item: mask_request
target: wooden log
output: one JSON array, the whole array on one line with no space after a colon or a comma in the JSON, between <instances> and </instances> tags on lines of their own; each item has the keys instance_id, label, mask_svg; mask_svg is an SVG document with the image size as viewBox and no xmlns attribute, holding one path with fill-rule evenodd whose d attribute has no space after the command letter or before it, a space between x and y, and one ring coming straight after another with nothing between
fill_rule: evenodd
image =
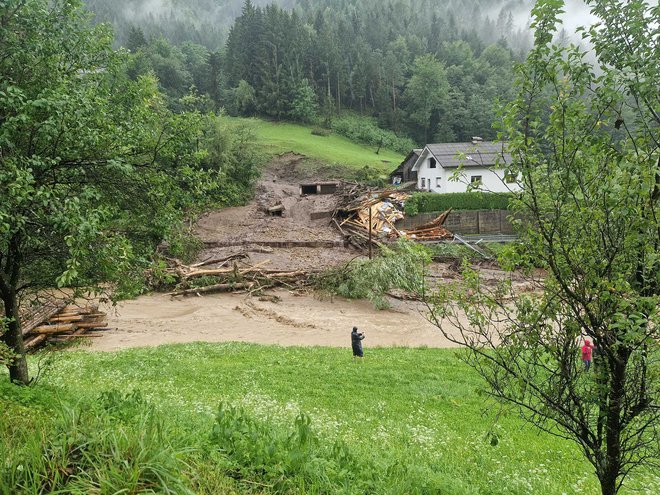
<instances>
[{"instance_id":1,"label":"wooden log","mask_svg":"<svg viewBox=\"0 0 660 495\"><path fill-rule=\"evenodd\" d=\"M299 270L301 271L285 272L278 272L274 273L264 274L264 277L270 280L280 278L290 278L295 277L306 276L310 274L310 272Z\"/></svg>"},{"instance_id":2,"label":"wooden log","mask_svg":"<svg viewBox=\"0 0 660 495\"><path fill-rule=\"evenodd\" d=\"M100 327L106 327L107 325L107 320L103 320L99 321L94 321L86 322L88 321L79 322L74 324L77 329L88 329Z\"/></svg>"},{"instance_id":3,"label":"wooden log","mask_svg":"<svg viewBox=\"0 0 660 495\"><path fill-rule=\"evenodd\" d=\"M97 318L105 318L107 317L107 313L101 312L97 312L99 313L93 313L85 315L83 315L85 320Z\"/></svg>"},{"instance_id":4,"label":"wooden log","mask_svg":"<svg viewBox=\"0 0 660 495\"><path fill-rule=\"evenodd\" d=\"M337 227L343 237L347 237L347 235L342 228L342 227L339 223L336 218L333 218L332 220Z\"/></svg>"},{"instance_id":5,"label":"wooden log","mask_svg":"<svg viewBox=\"0 0 660 495\"><path fill-rule=\"evenodd\" d=\"M217 258L211 258L202 262L191 265L190 266L191 269L198 268L209 265L214 264L224 264L230 261L241 259L249 257L248 253L237 253L228 256Z\"/></svg>"},{"instance_id":6,"label":"wooden log","mask_svg":"<svg viewBox=\"0 0 660 495\"><path fill-rule=\"evenodd\" d=\"M34 328L31 333L38 334L51 334L71 332L71 331L75 330L75 323L62 323L60 324L39 326Z\"/></svg>"},{"instance_id":7,"label":"wooden log","mask_svg":"<svg viewBox=\"0 0 660 495\"><path fill-rule=\"evenodd\" d=\"M79 337L86 336L87 329L83 328L75 330L72 334L66 335L59 335L54 338L56 339L52 339L50 340L68 341Z\"/></svg>"},{"instance_id":8,"label":"wooden log","mask_svg":"<svg viewBox=\"0 0 660 495\"><path fill-rule=\"evenodd\" d=\"M59 323L52 325L45 325L34 328L32 333L39 334L55 334L71 332L80 329L85 330L90 328L105 327L107 326L107 320L98 320L96 321L87 321L68 323Z\"/></svg>"},{"instance_id":9,"label":"wooden log","mask_svg":"<svg viewBox=\"0 0 660 495\"><path fill-rule=\"evenodd\" d=\"M271 262L271 260L266 260L248 268L237 270L234 268L226 268L203 270L199 270L191 272L185 275L185 279L195 278L205 276L216 276L236 273L242 275L250 273L256 271L260 267Z\"/></svg>"},{"instance_id":10,"label":"wooden log","mask_svg":"<svg viewBox=\"0 0 660 495\"><path fill-rule=\"evenodd\" d=\"M92 305L83 307L75 306L68 306L58 313L57 316L65 316L82 315L86 315L93 314L98 312L98 305Z\"/></svg>"},{"instance_id":11,"label":"wooden log","mask_svg":"<svg viewBox=\"0 0 660 495\"><path fill-rule=\"evenodd\" d=\"M48 334L41 334L35 336L24 342L24 346L27 352L33 350L42 343L48 338Z\"/></svg>"},{"instance_id":12,"label":"wooden log","mask_svg":"<svg viewBox=\"0 0 660 495\"><path fill-rule=\"evenodd\" d=\"M67 323L71 322L82 321L84 317L81 315L72 315L70 316L56 316L49 319L48 322L52 324L53 323Z\"/></svg>"},{"instance_id":13,"label":"wooden log","mask_svg":"<svg viewBox=\"0 0 660 495\"><path fill-rule=\"evenodd\" d=\"M200 295L198 294L217 292L227 292L244 289L251 289L255 285L254 281L249 283L239 283L233 284L227 283L211 285L209 286L191 289L187 289L168 293L168 295L173 296Z\"/></svg>"},{"instance_id":14,"label":"wooden log","mask_svg":"<svg viewBox=\"0 0 660 495\"><path fill-rule=\"evenodd\" d=\"M86 330L88 330L88 332L101 332L105 331L116 330L116 328L110 327L94 327Z\"/></svg>"},{"instance_id":15,"label":"wooden log","mask_svg":"<svg viewBox=\"0 0 660 495\"><path fill-rule=\"evenodd\" d=\"M21 323L22 334L25 335L29 334L34 328L47 321L67 306L67 301L59 300L50 301L31 313L28 318Z\"/></svg>"}]
</instances>

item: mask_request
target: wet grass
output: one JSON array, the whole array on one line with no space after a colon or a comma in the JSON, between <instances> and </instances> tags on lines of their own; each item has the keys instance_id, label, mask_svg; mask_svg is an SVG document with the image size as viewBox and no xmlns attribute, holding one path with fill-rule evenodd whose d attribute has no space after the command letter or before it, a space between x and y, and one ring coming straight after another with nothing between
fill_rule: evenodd
<instances>
[{"instance_id":1,"label":"wet grass","mask_svg":"<svg viewBox=\"0 0 660 495\"><path fill-rule=\"evenodd\" d=\"M128 350L113 353L61 352L38 386L20 394L7 386L0 386L0 401L10 405L8 410L19 411L20 431L42 429L46 438L52 430L53 413L60 398L69 404L98 404L101 392L118 397L119 411L134 397L154 406L160 419L166 455L151 451L148 461L163 455L166 472L178 472L195 493L329 493L568 494L597 492L592 470L573 444L539 432L522 422L513 411L503 410L488 400L479 378L456 358L456 351L435 349L367 348L364 363L354 364L348 348L287 348L234 343L220 344L201 343ZM7 435L10 413L0 413L0 441L6 452L26 442L23 437ZM660 479L648 473L634 480L631 487L644 489L640 493L658 493ZM110 419L84 431L111 427ZM220 422L215 419L221 402L225 411ZM138 466L137 473L154 473ZM135 434L144 427L127 428Z\"/></svg>"},{"instance_id":2,"label":"wet grass","mask_svg":"<svg viewBox=\"0 0 660 495\"><path fill-rule=\"evenodd\" d=\"M386 176L400 164L404 157L398 153L382 148L378 154L375 153L376 149L355 143L344 137L333 134L323 136L312 134L313 127L295 124L271 122L259 119L228 118L230 122L247 124L254 130L258 144L264 148L267 153L272 155L292 152L303 155L311 159L308 165L313 166L330 165L339 169L346 168L348 174L353 173L367 166L375 173Z\"/></svg>"}]
</instances>

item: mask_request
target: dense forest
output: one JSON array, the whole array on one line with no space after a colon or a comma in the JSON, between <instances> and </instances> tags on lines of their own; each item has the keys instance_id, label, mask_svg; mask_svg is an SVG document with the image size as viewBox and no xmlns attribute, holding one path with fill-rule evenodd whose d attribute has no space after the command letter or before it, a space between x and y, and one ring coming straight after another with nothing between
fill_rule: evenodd
<instances>
[{"instance_id":1,"label":"dense forest","mask_svg":"<svg viewBox=\"0 0 660 495\"><path fill-rule=\"evenodd\" d=\"M201 110L223 108L231 115L259 115L269 118L321 123L329 127L336 116L350 113L374 118L379 126L413 138L416 142L465 140L475 135L494 138L495 101L509 99L513 61L523 58L531 39L524 13L529 3L524 1L391 0L387 1L311 0L282 1L262 6L265 2L192 0L100 2L93 0L86 2L100 20L114 23L118 42L135 54L129 71L132 76L155 73L174 110L190 104L190 95Z\"/></svg>"},{"instance_id":2,"label":"dense forest","mask_svg":"<svg viewBox=\"0 0 660 495\"><path fill-rule=\"evenodd\" d=\"M399 17L392 26L411 21L411 14L420 13L415 26L426 29L434 17L448 20L456 29L473 31L488 44L505 37L515 50L527 50L531 42L527 28L533 0L388 0L381 2L349 0L252 0L254 7L263 7L272 4L288 10L294 9L306 18L313 18L318 11L334 12L339 17L360 17L367 16L373 18L393 12ZM115 28L117 43L123 44L127 43L132 26L139 27L148 37L161 35L177 44L188 41L202 44L212 51L222 49L234 20L242 14L244 0L115 0L111 2L100 0L86 0L87 7L94 12L97 21L112 23Z\"/></svg>"}]
</instances>

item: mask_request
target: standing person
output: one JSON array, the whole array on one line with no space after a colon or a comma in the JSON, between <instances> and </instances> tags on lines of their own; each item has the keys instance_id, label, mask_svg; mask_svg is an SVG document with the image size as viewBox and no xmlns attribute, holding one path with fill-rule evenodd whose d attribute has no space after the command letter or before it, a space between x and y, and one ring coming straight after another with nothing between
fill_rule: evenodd
<instances>
[{"instance_id":1,"label":"standing person","mask_svg":"<svg viewBox=\"0 0 660 495\"><path fill-rule=\"evenodd\" d=\"M353 327L351 334L351 341L354 360L358 358L362 359L364 355L363 352L362 341L365 337L363 333L359 332L357 327Z\"/></svg>"},{"instance_id":2,"label":"standing person","mask_svg":"<svg viewBox=\"0 0 660 495\"><path fill-rule=\"evenodd\" d=\"M585 366L585 371L589 371L591 365L592 357L593 346L591 342L587 339L585 339L584 344L581 349L582 356L582 360Z\"/></svg>"}]
</instances>

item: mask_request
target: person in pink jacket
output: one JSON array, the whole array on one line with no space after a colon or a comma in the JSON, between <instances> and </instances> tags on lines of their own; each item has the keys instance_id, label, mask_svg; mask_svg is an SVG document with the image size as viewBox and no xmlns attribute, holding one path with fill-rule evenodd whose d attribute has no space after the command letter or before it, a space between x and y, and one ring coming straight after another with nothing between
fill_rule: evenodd
<instances>
[{"instance_id":1,"label":"person in pink jacket","mask_svg":"<svg viewBox=\"0 0 660 495\"><path fill-rule=\"evenodd\" d=\"M593 346L590 340L585 339L584 344L581 349L582 356L582 360L585 366L585 371L589 371L591 364L592 360L592 356Z\"/></svg>"}]
</instances>

